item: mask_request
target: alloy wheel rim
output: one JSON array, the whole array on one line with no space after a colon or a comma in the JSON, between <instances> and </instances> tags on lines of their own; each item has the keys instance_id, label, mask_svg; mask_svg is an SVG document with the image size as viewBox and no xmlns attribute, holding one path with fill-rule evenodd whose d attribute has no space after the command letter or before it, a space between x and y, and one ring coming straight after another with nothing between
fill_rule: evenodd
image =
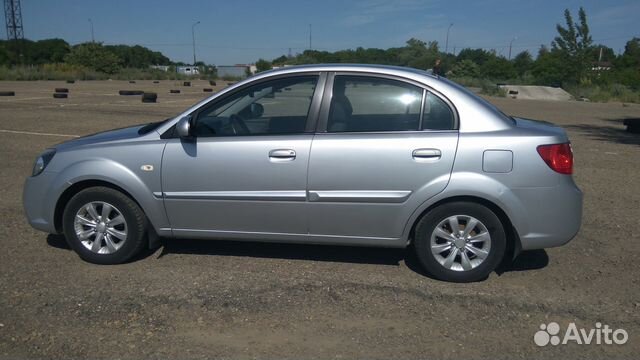
<instances>
[{"instance_id":1,"label":"alloy wheel rim","mask_svg":"<svg viewBox=\"0 0 640 360\"><path fill-rule=\"evenodd\" d=\"M113 254L121 248L127 239L127 223L121 211L109 203L99 201L95 201L86 204L79 209L74 218L74 228L77 237L85 248L94 253L99 254Z\"/></svg>"},{"instance_id":2,"label":"alloy wheel rim","mask_svg":"<svg viewBox=\"0 0 640 360\"><path fill-rule=\"evenodd\" d=\"M431 236L430 245L432 254L437 261L446 269L456 271L469 271L476 268L485 261L491 250L491 236L486 226L480 221L472 216L464 215L454 215L442 220L435 228Z\"/></svg>"}]
</instances>

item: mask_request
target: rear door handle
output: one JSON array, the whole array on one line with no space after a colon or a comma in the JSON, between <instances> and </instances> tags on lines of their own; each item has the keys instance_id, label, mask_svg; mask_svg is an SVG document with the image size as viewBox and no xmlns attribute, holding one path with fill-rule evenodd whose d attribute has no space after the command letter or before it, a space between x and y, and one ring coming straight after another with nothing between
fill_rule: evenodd
<instances>
[{"instance_id":1,"label":"rear door handle","mask_svg":"<svg viewBox=\"0 0 640 360\"><path fill-rule=\"evenodd\" d=\"M269 158L273 160L292 160L296 158L296 153L294 150L290 149L274 149L269 152Z\"/></svg>"},{"instance_id":2,"label":"rear door handle","mask_svg":"<svg viewBox=\"0 0 640 360\"><path fill-rule=\"evenodd\" d=\"M440 150L439 149L427 148L423 148L421 149L417 149L413 150L412 155L413 159L431 159L435 160L440 159L442 155Z\"/></svg>"}]
</instances>

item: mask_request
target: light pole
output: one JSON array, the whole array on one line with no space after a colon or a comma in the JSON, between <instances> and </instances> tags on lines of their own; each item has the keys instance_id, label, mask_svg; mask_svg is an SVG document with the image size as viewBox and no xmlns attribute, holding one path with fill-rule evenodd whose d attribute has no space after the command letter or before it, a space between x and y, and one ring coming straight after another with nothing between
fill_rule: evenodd
<instances>
[{"instance_id":1,"label":"light pole","mask_svg":"<svg viewBox=\"0 0 640 360\"><path fill-rule=\"evenodd\" d=\"M508 60L512 59L511 58L512 50L512 46L513 42L517 39L517 37L513 37L511 41L510 42L509 47L509 51Z\"/></svg>"},{"instance_id":2,"label":"light pole","mask_svg":"<svg viewBox=\"0 0 640 360\"><path fill-rule=\"evenodd\" d=\"M445 46L445 53L448 53L448 49L449 35L450 30L453 25L451 22L447 30Z\"/></svg>"},{"instance_id":3,"label":"light pole","mask_svg":"<svg viewBox=\"0 0 640 360\"><path fill-rule=\"evenodd\" d=\"M91 40L93 44L95 42L94 35L94 28L93 23L91 18L88 19L88 20L90 24L91 34Z\"/></svg>"},{"instance_id":4,"label":"light pole","mask_svg":"<svg viewBox=\"0 0 640 360\"><path fill-rule=\"evenodd\" d=\"M199 20L192 25L192 31L193 49L193 65L195 68L196 64L196 52L195 33L195 26L199 24L200 22Z\"/></svg>"}]
</instances>

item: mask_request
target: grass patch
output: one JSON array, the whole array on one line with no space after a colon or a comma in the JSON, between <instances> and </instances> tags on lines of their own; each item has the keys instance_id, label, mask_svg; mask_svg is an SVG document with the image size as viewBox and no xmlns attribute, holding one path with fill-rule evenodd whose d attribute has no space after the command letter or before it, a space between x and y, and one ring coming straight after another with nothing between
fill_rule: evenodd
<instances>
[{"instance_id":1,"label":"grass patch","mask_svg":"<svg viewBox=\"0 0 640 360\"><path fill-rule=\"evenodd\" d=\"M82 66L60 63L58 64L47 64L36 66L20 66L12 67L0 66L0 80L15 80L19 81L42 80L106 80L110 79L115 80L179 80L192 79L193 77L173 72L166 72L161 70L155 69L121 68L116 74L108 74L96 71ZM207 79L210 77L202 76Z\"/></svg>"},{"instance_id":2,"label":"grass patch","mask_svg":"<svg viewBox=\"0 0 640 360\"><path fill-rule=\"evenodd\" d=\"M565 90L572 94L577 100L585 98L593 102L617 102L640 103L640 91L634 90L622 84L609 84L607 85L575 86L568 86Z\"/></svg>"}]
</instances>

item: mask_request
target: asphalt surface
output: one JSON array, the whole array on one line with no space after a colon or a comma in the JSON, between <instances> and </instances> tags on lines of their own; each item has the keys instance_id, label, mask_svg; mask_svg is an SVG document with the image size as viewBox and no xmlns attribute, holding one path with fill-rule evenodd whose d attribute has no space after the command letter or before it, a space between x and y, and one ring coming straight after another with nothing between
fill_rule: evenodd
<instances>
[{"instance_id":1,"label":"asphalt surface","mask_svg":"<svg viewBox=\"0 0 640 360\"><path fill-rule=\"evenodd\" d=\"M68 248L63 238L34 231L25 221L21 203L23 180L30 174L34 158L47 147L71 137L28 133L80 135L169 117L210 94L201 92L206 83L196 81L190 89L173 83L100 81L71 83L43 82L0 82L0 91L15 90L17 96L0 98L0 358L304 358L481 358L502 359L525 358L636 358L640 352L640 267L637 260L640 253L640 136L624 132L622 119L640 116L640 105L518 100L493 98L489 99L509 114L551 121L568 129L575 153L575 180L585 193L583 225L577 237L565 247L524 253L509 267L476 284L453 284L436 281L423 274L411 252L400 250L183 240L167 240L165 246L122 266L96 266L83 262ZM629 333L626 345L563 345L538 347L533 340L542 323L558 322L563 332L571 322L588 330L600 323ZM139 96L127 97L116 95L119 89L157 91L158 104L141 103ZM54 87L69 87L69 99L52 99ZM169 88L180 88L182 94L169 94Z\"/></svg>"}]
</instances>

